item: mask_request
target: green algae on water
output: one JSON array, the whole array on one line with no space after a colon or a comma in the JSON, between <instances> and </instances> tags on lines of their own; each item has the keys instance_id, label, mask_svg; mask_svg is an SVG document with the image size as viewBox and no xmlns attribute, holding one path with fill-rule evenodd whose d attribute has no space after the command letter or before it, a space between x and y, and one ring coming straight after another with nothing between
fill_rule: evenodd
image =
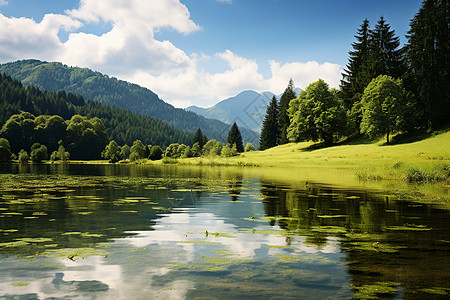
<instances>
[{"instance_id":1,"label":"green algae on water","mask_svg":"<svg viewBox=\"0 0 450 300\"><path fill-rule=\"evenodd\" d=\"M15 282L17 283L12 283L9 285L21 287L27 286L31 283L27 282Z\"/></svg>"},{"instance_id":2,"label":"green algae on water","mask_svg":"<svg viewBox=\"0 0 450 300\"><path fill-rule=\"evenodd\" d=\"M425 288L418 290L421 292L429 294L438 295L448 295L448 291L450 291L450 289L437 287L433 287L431 288Z\"/></svg>"},{"instance_id":3,"label":"green algae on water","mask_svg":"<svg viewBox=\"0 0 450 300\"><path fill-rule=\"evenodd\" d=\"M306 261L310 261L312 259L306 258L293 256L285 255L272 255L272 257L277 258L280 263L291 263L302 260Z\"/></svg>"},{"instance_id":4,"label":"green algae on water","mask_svg":"<svg viewBox=\"0 0 450 300\"><path fill-rule=\"evenodd\" d=\"M394 226L386 227L386 230L397 231L428 231L433 229L431 228L430 228L425 225L405 224L407 225L401 226Z\"/></svg>"},{"instance_id":5,"label":"green algae on water","mask_svg":"<svg viewBox=\"0 0 450 300\"><path fill-rule=\"evenodd\" d=\"M109 253L104 250L92 248L68 248L64 249L51 250L38 254L41 256L53 257L58 258L66 258L70 260L75 261L79 258L83 259L87 257L94 256L103 256L104 258L108 257Z\"/></svg>"},{"instance_id":6,"label":"green algae on water","mask_svg":"<svg viewBox=\"0 0 450 300\"><path fill-rule=\"evenodd\" d=\"M354 290L356 290L354 297L356 299L379 299L383 295L388 295L393 296L398 293L398 287L399 283L393 282L377 282L374 284L365 285L358 287L353 287Z\"/></svg>"}]
</instances>

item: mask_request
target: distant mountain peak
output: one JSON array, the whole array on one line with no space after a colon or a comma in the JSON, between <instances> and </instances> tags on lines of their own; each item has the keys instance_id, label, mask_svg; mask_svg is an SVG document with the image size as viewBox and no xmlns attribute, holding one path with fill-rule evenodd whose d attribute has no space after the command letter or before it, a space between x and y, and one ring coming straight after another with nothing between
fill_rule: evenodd
<instances>
[{"instance_id":1,"label":"distant mountain peak","mask_svg":"<svg viewBox=\"0 0 450 300\"><path fill-rule=\"evenodd\" d=\"M270 92L265 92L259 93L253 90L244 90L236 95L223 100L211 107L207 108L202 108L195 106L191 106L186 109L209 118L214 118L229 124L236 122L239 127L243 127L254 131L259 132L262 124L267 106L274 94Z\"/></svg>"}]
</instances>

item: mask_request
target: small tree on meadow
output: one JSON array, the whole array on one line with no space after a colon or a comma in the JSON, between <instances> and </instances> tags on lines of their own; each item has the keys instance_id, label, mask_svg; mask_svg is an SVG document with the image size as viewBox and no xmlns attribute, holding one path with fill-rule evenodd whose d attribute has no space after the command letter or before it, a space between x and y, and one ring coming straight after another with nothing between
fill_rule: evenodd
<instances>
[{"instance_id":1,"label":"small tree on meadow","mask_svg":"<svg viewBox=\"0 0 450 300\"><path fill-rule=\"evenodd\" d=\"M200 157L202 153L202 150L200 145L198 144L200 143L196 143L192 146L191 151L192 158L193 157Z\"/></svg>"},{"instance_id":2,"label":"small tree on meadow","mask_svg":"<svg viewBox=\"0 0 450 300\"><path fill-rule=\"evenodd\" d=\"M134 141L132 146L130 150L131 151L130 158L132 161L144 158L145 152L145 147L141 141L139 140L135 140L137 141Z\"/></svg>"},{"instance_id":3,"label":"small tree on meadow","mask_svg":"<svg viewBox=\"0 0 450 300\"><path fill-rule=\"evenodd\" d=\"M121 158L121 154L120 156L121 150L121 149L113 139L106 147L102 154L103 158L107 159L108 160L113 163L114 163L120 160Z\"/></svg>"},{"instance_id":4,"label":"small tree on meadow","mask_svg":"<svg viewBox=\"0 0 450 300\"><path fill-rule=\"evenodd\" d=\"M245 153L246 152L255 151L255 148L249 141L244 148Z\"/></svg>"},{"instance_id":5,"label":"small tree on meadow","mask_svg":"<svg viewBox=\"0 0 450 300\"><path fill-rule=\"evenodd\" d=\"M398 80L386 75L381 75L371 81L363 93L362 102L362 113L361 132L373 137L379 134L386 134L386 140L389 145L389 136L390 134L400 130L406 126L406 120L408 112L407 98L406 93L402 86L402 82L399 78Z\"/></svg>"},{"instance_id":6,"label":"small tree on meadow","mask_svg":"<svg viewBox=\"0 0 450 300\"><path fill-rule=\"evenodd\" d=\"M128 159L131 153L131 151L130 147L126 144L125 145L121 147L120 156L123 159Z\"/></svg>"},{"instance_id":7,"label":"small tree on meadow","mask_svg":"<svg viewBox=\"0 0 450 300\"><path fill-rule=\"evenodd\" d=\"M11 159L11 149L10 144L8 140L4 138L0 138L0 162L9 162Z\"/></svg>"},{"instance_id":8,"label":"small tree on meadow","mask_svg":"<svg viewBox=\"0 0 450 300\"><path fill-rule=\"evenodd\" d=\"M150 152L149 159L154 160L158 160L162 159L163 153L163 151L160 146L153 146L150 148Z\"/></svg>"},{"instance_id":9,"label":"small tree on meadow","mask_svg":"<svg viewBox=\"0 0 450 300\"><path fill-rule=\"evenodd\" d=\"M229 134L228 132L227 143L231 145L237 144L236 145L237 150L239 153L244 152L244 148L241 134L236 122L234 122L230 129Z\"/></svg>"},{"instance_id":10,"label":"small tree on meadow","mask_svg":"<svg viewBox=\"0 0 450 300\"><path fill-rule=\"evenodd\" d=\"M231 157L237 155L237 148L235 143L232 147L231 145L227 143L222 149L221 152L221 156L226 157Z\"/></svg>"},{"instance_id":11,"label":"small tree on meadow","mask_svg":"<svg viewBox=\"0 0 450 300\"><path fill-rule=\"evenodd\" d=\"M279 143L280 138L279 115L279 110L277 101L274 95L267 108L265 117L263 121L261 132L259 149L263 150L277 146Z\"/></svg>"},{"instance_id":12,"label":"small tree on meadow","mask_svg":"<svg viewBox=\"0 0 450 300\"><path fill-rule=\"evenodd\" d=\"M37 163L39 163L43 161L44 160L48 159L48 151L46 146L39 143L34 143L31 148L31 158L32 162Z\"/></svg>"},{"instance_id":13,"label":"small tree on meadow","mask_svg":"<svg viewBox=\"0 0 450 300\"><path fill-rule=\"evenodd\" d=\"M65 149L63 145L60 145L58 149L58 151L53 151L53 152L50 157L51 162L52 161L55 161L60 160L64 162L68 160L69 160L70 155L69 152L65 151Z\"/></svg>"},{"instance_id":14,"label":"small tree on meadow","mask_svg":"<svg viewBox=\"0 0 450 300\"><path fill-rule=\"evenodd\" d=\"M20 163L28 163L29 157L28 152L23 149L21 149L19 153L18 159Z\"/></svg>"},{"instance_id":15,"label":"small tree on meadow","mask_svg":"<svg viewBox=\"0 0 450 300\"><path fill-rule=\"evenodd\" d=\"M346 125L346 112L337 99L335 94L330 89L327 83L321 79L309 85L305 90L301 92L298 98L291 100L288 112L291 121L288 130L288 137L290 141L294 142L311 140L316 141L323 140L324 144L331 145L336 139L344 134Z\"/></svg>"}]
</instances>

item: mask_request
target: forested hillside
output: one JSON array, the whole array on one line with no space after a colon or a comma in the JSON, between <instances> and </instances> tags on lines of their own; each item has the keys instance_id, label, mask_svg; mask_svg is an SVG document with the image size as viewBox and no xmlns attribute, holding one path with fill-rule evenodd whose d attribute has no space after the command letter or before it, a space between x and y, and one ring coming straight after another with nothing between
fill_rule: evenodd
<instances>
[{"instance_id":1,"label":"forested hillside","mask_svg":"<svg viewBox=\"0 0 450 300\"><path fill-rule=\"evenodd\" d=\"M209 119L183 109L178 109L163 101L154 93L150 90L88 69L75 67L69 67L60 63L52 63L35 60L24 60L0 65L0 71L20 81L26 85L34 85L47 91L54 92L61 90L81 95L86 99L105 104L127 109L133 112L153 117L167 122L175 128L193 133L199 128L209 137L224 142L230 125L217 120ZM243 141L257 142L259 137L255 132L242 128Z\"/></svg>"},{"instance_id":2,"label":"forested hillside","mask_svg":"<svg viewBox=\"0 0 450 300\"><path fill-rule=\"evenodd\" d=\"M100 103L89 101L85 102L82 96L62 91L56 92L45 92L33 86L24 87L19 81L15 80L6 75L0 74L0 128L4 126L5 122L13 115L25 111L37 116L42 115L58 115L67 121L77 114L91 118L97 117L101 120L106 129L107 136L110 140L114 140L120 145L126 144L131 145L135 140L140 139L144 144L157 145L164 147L172 143L178 143L191 144L194 136L191 134L174 128L167 123L150 117L137 114L124 109L104 105ZM13 138L12 134L9 139Z\"/></svg>"}]
</instances>

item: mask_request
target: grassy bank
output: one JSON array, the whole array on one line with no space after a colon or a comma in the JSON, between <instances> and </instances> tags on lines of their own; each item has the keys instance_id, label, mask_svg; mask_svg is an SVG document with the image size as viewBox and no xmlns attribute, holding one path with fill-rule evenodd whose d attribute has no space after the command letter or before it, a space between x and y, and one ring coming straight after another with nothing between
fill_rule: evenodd
<instances>
[{"instance_id":1,"label":"grassy bank","mask_svg":"<svg viewBox=\"0 0 450 300\"><path fill-rule=\"evenodd\" d=\"M172 164L226 166L290 167L341 168L354 170L356 176L361 180L399 179L411 182L421 182L448 181L450 173L450 132L444 132L419 141L390 145L384 144L384 139L370 144L346 144L324 148L318 148L316 144L310 142L302 143L291 143L263 151L247 152L235 157L228 158L218 157L207 157L180 159L168 159L157 162L148 161L149 164L160 163Z\"/></svg>"}]
</instances>

